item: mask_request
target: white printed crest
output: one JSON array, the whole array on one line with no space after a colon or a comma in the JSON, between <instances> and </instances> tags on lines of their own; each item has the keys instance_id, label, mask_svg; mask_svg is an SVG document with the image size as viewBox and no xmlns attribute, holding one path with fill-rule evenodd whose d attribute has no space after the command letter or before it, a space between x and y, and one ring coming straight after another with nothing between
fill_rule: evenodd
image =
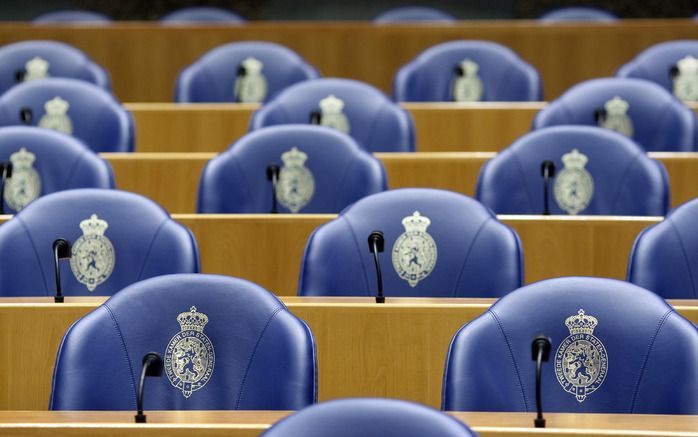
<instances>
[{"instance_id":1,"label":"white printed crest","mask_svg":"<svg viewBox=\"0 0 698 437\"><path fill-rule=\"evenodd\" d=\"M319 104L321 111L321 125L333 128L340 131L348 134L350 131L350 127L349 122L346 116L342 111L344 107L344 102L333 95L329 95L329 96L321 100Z\"/></svg>"},{"instance_id":2,"label":"white printed crest","mask_svg":"<svg viewBox=\"0 0 698 437\"><path fill-rule=\"evenodd\" d=\"M633 122L627 114L630 104L618 96L616 96L604 104L605 115L598 121L599 126L618 132L630 138L632 138L634 131Z\"/></svg>"},{"instance_id":3,"label":"white printed crest","mask_svg":"<svg viewBox=\"0 0 698 437\"><path fill-rule=\"evenodd\" d=\"M19 151L14 153L10 156L10 160L13 166L12 171L12 177L7 180L4 189L4 198L9 207L17 211L19 211L32 201L39 197L41 190L41 179L38 173L32 166L36 159L36 155L26 150L23 146Z\"/></svg>"},{"instance_id":4,"label":"white printed crest","mask_svg":"<svg viewBox=\"0 0 698 437\"><path fill-rule=\"evenodd\" d=\"M67 113L70 106L68 102L57 96L46 102L44 106L46 114L41 119L39 122L39 127L47 128L70 135L73 131L73 127L72 122Z\"/></svg>"},{"instance_id":5,"label":"white printed crest","mask_svg":"<svg viewBox=\"0 0 698 437\"><path fill-rule=\"evenodd\" d=\"M284 164L280 170L276 193L279 203L288 209L293 213L298 213L312 199L315 189L315 183L314 178L309 169L303 166L307 159L307 154L294 147L290 150L282 154L281 158Z\"/></svg>"},{"instance_id":6,"label":"white printed crest","mask_svg":"<svg viewBox=\"0 0 698 437\"><path fill-rule=\"evenodd\" d=\"M431 273L436 263L437 257L437 249L436 244L432 237L427 232L427 228L431 223L429 218L421 215L417 210L412 215L404 218L401 222L406 231L398 237L393 245L392 254L392 263L395 270L399 277L407 281L411 287L414 287Z\"/></svg>"},{"instance_id":7,"label":"white printed crest","mask_svg":"<svg viewBox=\"0 0 698 437\"><path fill-rule=\"evenodd\" d=\"M262 62L252 57L249 57L242 61L241 65L245 73L240 75L236 79L234 86L234 94L238 102L249 103L259 103L263 102L267 95L267 81L264 75L262 74L263 66Z\"/></svg>"},{"instance_id":8,"label":"white printed crest","mask_svg":"<svg viewBox=\"0 0 698 437\"><path fill-rule=\"evenodd\" d=\"M25 64L25 73L22 81L29 81L48 77L49 63L45 60L39 57L34 57Z\"/></svg>"},{"instance_id":9,"label":"white printed crest","mask_svg":"<svg viewBox=\"0 0 698 437\"><path fill-rule=\"evenodd\" d=\"M89 291L93 291L100 284L107 280L113 271L115 264L115 252L112 243L104 234L109 225L106 221L98 218L96 214L92 214L90 218L80 222L80 227L83 233L73 244L70 262L71 270L78 281L86 286Z\"/></svg>"},{"instance_id":10,"label":"white printed crest","mask_svg":"<svg viewBox=\"0 0 698 437\"><path fill-rule=\"evenodd\" d=\"M594 186L592 175L584 168L589 159L575 148L569 153L563 155L562 160L564 164L564 168L558 175L554 184L554 194L556 201L561 209L572 215L575 215L584 210L589 204L593 196Z\"/></svg>"},{"instance_id":11,"label":"white printed crest","mask_svg":"<svg viewBox=\"0 0 698 437\"><path fill-rule=\"evenodd\" d=\"M673 78L673 92L676 97L685 101L694 101L698 100L698 60L690 55L688 55L677 62L677 74Z\"/></svg>"},{"instance_id":12,"label":"white printed crest","mask_svg":"<svg viewBox=\"0 0 698 437\"><path fill-rule=\"evenodd\" d=\"M482 81L478 75L479 65L473 61L466 59L460 63L459 67L463 74L455 76L452 85L452 100L458 102L476 102L482 100L484 90Z\"/></svg>"}]
</instances>

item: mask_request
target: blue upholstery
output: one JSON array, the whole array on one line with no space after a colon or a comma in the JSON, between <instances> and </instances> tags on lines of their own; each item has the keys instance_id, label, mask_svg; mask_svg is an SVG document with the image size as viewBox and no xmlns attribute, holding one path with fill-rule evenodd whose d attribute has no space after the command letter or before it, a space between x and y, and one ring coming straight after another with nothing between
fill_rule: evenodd
<instances>
[{"instance_id":1,"label":"blue upholstery","mask_svg":"<svg viewBox=\"0 0 698 437\"><path fill-rule=\"evenodd\" d=\"M43 125L42 118L53 128L61 129L67 116L72 127L72 135L82 140L95 152L133 152L135 135L132 115L122 107L111 94L96 86L80 80L61 78L49 78L41 80L31 81L17 85L0 96L0 126L17 125L23 124L20 114L23 108L29 108L32 113L32 125ZM68 103L68 107L53 113L47 113L47 103L53 100L57 97ZM60 130L66 134L70 131Z\"/></svg>"},{"instance_id":2,"label":"blue upholstery","mask_svg":"<svg viewBox=\"0 0 698 437\"><path fill-rule=\"evenodd\" d=\"M409 113L391 101L379 90L365 83L347 79L316 79L295 84L287 88L253 114L250 126L251 130L271 125L309 123L312 112L320 111L320 101L333 95L345 104L341 110L349 124L349 134L365 149L371 152L409 152L415 150L415 142L414 123Z\"/></svg>"},{"instance_id":3,"label":"blue upholstery","mask_svg":"<svg viewBox=\"0 0 698 437\"><path fill-rule=\"evenodd\" d=\"M602 78L583 82L569 89L561 96L542 109L536 116L533 123L533 129L565 124L597 126L596 111L604 108L606 103L617 97L628 103L626 116L632 121L633 131L632 138L648 151L690 151L694 150L695 136L698 132L696 117L693 111L660 86L645 80L617 78Z\"/></svg>"},{"instance_id":4,"label":"blue upholstery","mask_svg":"<svg viewBox=\"0 0 698 437\"><path fill-rule=\"evenodd\" d=\"M245 22L243 18L234 12L224 9L215 7L195 6L178 9L171 12L160 18L160 22L170 24L193 23L214 23L241 24Z\"/></svg>"},{"instance_id":5,"label":"blue upholstery","mask_svg":"<svg viewBox=\"0 0 698 437\"><path fill-rule=\"evenodd\" d=\"M675 414L698 414L698 329L655 294L629 283L609 279L572 277L547 280L521 288L500 299L485 313L462 327L453 338L447 357L443 389L443 410L535 412L535 364L531 356L531 340L540 332L549 336L552 344L549 362L543 364L541 385L543 411L574 413ZM578 386L586 384L583 392Z\"/></svg>"},{"instance_id":6,"label":"blue upholstery","mask_svg":"<svg viewBox=\"0 0 698 437\"><path fill-rule=\"evenodd\" d=\"M663 221L644 230L638 235L630 254L628 270L628 281L654 292L666 299L698 299L698 235L696 231L696 225L698 218L698 199L694 199L674 209L665 217Z\"/></svg>"},{"instance_id":7,"label":"blue upholstery","mask_svg":"<svg viewBox=\"0 0 698 437\"><path fill-rule=\"evenodd\" d=\"M46 13L34 18L31 23L38 24L69 24L73 23L88 24L107 24L111 22L110 18L103 14L85 10L63 10Z\"/></svg>"},{"instance_id":8,"label":"blue upholstery","mask_svg":"<svg viewBox=\"0 0 698 437\"><path fill-rule=\"evenodd\" d=\"M516 233L507 226L499 222L489 210L474 200L460 194L447 191L430 189L401 189L376 194L360 200L343 211L338 218L317 228L307 242L300 274L299 295L360 296L374 296L377 289L374 261L367 244L368 235L374 230L383 231L385 238L385 253L380 254L385 295L391 297L499 297L521 286L523 279L523 267L521 243ZM414 225L423 222L426 217L430 222L426 230Z\"/></svg>"},{"instance_id":9,"label":"blue upholstery","mask_svg":"<svg viewBox=\"0 0 698 437\"><path fill-rule=\"evenodd\" d=\"M8 213L14 213L36 197L59 191L78 188L114 188L114 178L110 164L88 149L84 143L72 137L45 129L21 126L0 128L0 162L13 162L13 176L8 179L5 191L5 203L4 210Z\"/></svg>"},{"instance_id":10,"label":"blue upholstery","mask_svg":"<svg viewBox=\"0 0 698 437\"><path fill-rule=\"evenodd\" d=\"M400 7L384 11L378 15L373 20L374 23L379 24L403 23L410 22L452 22L457 20L454 16L441 10L429 7L414 7Z\"/></svg>"},{"instance_id":11,"label":"blue upholstery","mask_svg":"<svg viewBox=\"0 0 698 437\"><path fill-rule=\"evenodd\" d=\"M636 55L634 59L619 68L616 73L616 77L644 79L655 83L678 96L682 95L681 90L677 95L675 88L671 70L677 66L678 61L688 56L698 58L698 40L684 40L660 43L652 46ZM690 80L691 90L683 90L683 94L691 94L692 98L684 100L698 100L698 89L694 86L695 80ZM691 71L689 75L691 79L695 79L695 73Z\"/></svg>"},{"instance_id":12,"label":"blue upholstery","mask_svg":"<svg viewBox=\"0 0 698 437\"><path fill-rule=\"evenodd\" d=\"M85 53L67 44L55 41L36 40L19 42L0 47L0 94L18 83L18 74L30 81L32 74L27 74L27 63L37 57L48 63L46 74L50 77L64 77L83 80L94 84L108 91L111 89L109 76L106 71L89 58Z\"/></svg>"},{"instance_id":13,"label":"blue upholstery","mask_svg":"<svg viewBox=\"0 0 698 437\"><path fill-rule=\"evenodd\" d=\"M291 313L278 298L256 284L240 279L214 275L180 274L148 279L125 288L69 328L61 343L56 361L50 404L50 410L135 410L142 356L150 352L160 353L165 364L161 378L149 378L145 386L144 405L145 410L292 410L302 408L316 401L316 355L313 336L307 325Z\"/></svg>"},{"instance_id":14,"label":"blue upholstery","mask_svg":"<svg viewBox=\"0 0 698 437\"><path fill-rule=\"evenodd\" d=\"M425 406L401 400L374 398L354 398L333 400L308 407L276 423L261 436L268 437L328 437L353 437L357 436L376 437L466 437L477 436L466 425L454 418Z\"/></svg>"},{"instance_id":15,"label":"blue upholstery","mask_svg":"<svg viewBox=\"0 0 698 437\"><path fill-rule=\"evenodd\" d=\"M175 101L184 103L199 102L233 102L241 100L235 94L235 86L238 75L238 70L246 59L251 57L261 62L263 66L261 74L266 82L266 90L264 102L281 90L297 82L318 78L318 72L297 54L291 50L278 44L254 41L250 42L229 43L218 47L208 52L192 64L181 71L177 79L175 94Z\"/></svg>"},{"instance_id":16,"label":"blue upholstery","mask_svg":"<svg viewBox=\"0 0 698 437\"><path fill-rule=\"evenodd\" d=\"M548 22L581 21L608 22L612 22L617 20L617 17L612 13L605 10L591 7L562 7L564 8L555 9L543 14L540 18L541 21Z\"/></svg>"},{"instance_id":17,"label":"blue upholstery","mask_svg":"<svg viewBox=\"0 0 698 437\"><path fill-rule=\"evenodd\" d=\"M479 68L477 74L483 84L482 101L533 101L542 99L542 87L539 75L536 69L524 61L514 52L508 48L494 42L461 40L439 44L424 51L398 71L394 83L394 95L397 101L454 101L452 88L457 77L454 70L466 59L476 63Z\"/></svg>"},{"instance_id":18,"label":"blue upholstery","mask_svg":"<svg viewBox=\"0 0 698 437\"><path fill-rule=\"evenodd\" d=\"M52 246L54 239L67 238L72 244L72 259L61 263L61 279L65 295L110 295L130 284L146 278L173 273L195 273L199 271L198 250L194 237L188 229L170 218L167 212L149 199L129 192L107 189L76 189L50 194L37 199L0 227L0 296L50 296L55 294L55 284ZM102 231L102 236L94 235Z\"/></svg>"},{"instance_id":19,"label":"blue upholstery","mask_svg":"<svg viewBox=\"0 0 698 437\"><path fill-rule=\"evenodd\" d=\"M477 199L498 214L542 214L544 199L543 191L544 184L541 172L541 163L546 160L554 161L556 170L555 179L551 181L549 202L551 214L618 215L664 215L669 209L669 183L665 168L659 161L649 158L640 146L622 135L607 129L584 126L556 126L535 131L525 135L483 165L478 180L476 191ZM584 192L578 192L578 198L567 201L567 194L572 195L568 177L574 173L573 161L564 164L565 155L574 156L574 149L588 158L583 168L592 177L593 189L588 191L591 196L585 199ZM569 170L561 176L569 164ZM556 187L560 190L558 198Z\"/></svg>"},{"instance_id":20,"label":"blue upholstery","mask_svg":"<svg viewBox=\"0 0 698 437\"><path fill-rule=\"evenodd\" d=\"M385 190L387 186L385 172L381 162L363 150L348 136L327 127L302 125L282 125L261 129L248 134L236 142L226 151L209 162L203 171L199 188L198 213L266 213L270 211L272 200L271 183L267 179L266 168L271 163L276 163L281 169L277 195L279 212L323 213L336 213L362 197ZM299 164L310 172L310 179L304 170L298 170ZM292 152L293 147L306 156ZM298 158L305 158L305 161L297 162Z\"/></svg>"}]
</instances>

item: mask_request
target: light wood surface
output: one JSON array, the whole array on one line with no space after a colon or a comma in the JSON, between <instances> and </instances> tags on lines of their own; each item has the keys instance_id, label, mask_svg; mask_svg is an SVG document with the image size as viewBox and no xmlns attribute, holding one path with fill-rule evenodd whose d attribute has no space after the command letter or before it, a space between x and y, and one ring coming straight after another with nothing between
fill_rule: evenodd
<instances>
[{"instance_id":1,"label":"light wood surface","mask_svg":"<svg viewBox=\"0 0 698 437\"><path fill-rule=\"evenodd\" d=\"M0 45L28 39L54 39L77 46L110 71L114 84L114 91L122 101L161 102L171 101L177 73L207 51L219 45L233 41L260 40L280 43L296 51L319 70L324 77L345 77L366 81L389 93L393 78L399 68L428 47L443 42L460 39L490 40L508 46L540 71L546 99L554 98L575 83L595 77L609 76L643 49L662 41L698 38L698 29L692 20L625 20L615 23L541 23L534 21L464 21L453 24L430 24L377 26L370 23L340 22L268 22L252 23L242 26L161 26L156 23L114 23L109 26L36 26L10 22L0 26Z\"/></svg>"},{"instance_id":2,"label":"light wood surface","mask_svg":"<svg viewBox=\"0 0 698 437\"><path fill-rule=\"evenodd\" d=\"M308 323L316 339L319 368L319 399L371 396L401 398L439 407L444 363L450 341L459 327L486 311L493 299L427 299L388 298L383 306L375 304L372 298L311 298L287 296L282 298L289 310ZM47 409L53 368L58 347L65 331L76 320L101 304L105 297L67 298L65 304L54 304L50 298L0 298L0 345L3 351L3 370L0 374L0 410L42 410ZM670 300L670 304L691 321L698 322L698 302L687 300Z\"/></svg>"},{"instance_id":3,"label":"light wood surface","mask_svg":"<svg viewBox=\"0 0 698 437\"><path fill-rule=\"evenodd\" d=\"M103 157L111 163L115 173L117 188L139 193L155 201L172 213L196 213L196 201L200 177L206 163L217 155L213 153L103 153ZM417 153L378 153L374 155L385 165L390 188L423 187L444 189L462 193L473 197L480 168L488 160L495 156L495 152L421 152ZM698 153L651 152L649 156L662 162L667 169L669 175L672 206L676 206L698 196Z\"/></svg>"},{"instance_id":4,"label":"light wood surface","mask_svg":"<svg viewBox=\"0 0 698 437\"><path fill-rule=\"evenodd\" d=\"M162 411L147 412L148 424L133 424L133 413L108 411L104 412L0 412L0 431L3 435L102 436L158 436L164 433L169 436L192 436L190 435L240 437L257 436L274 423L291 414L283 411ZM450 415L467 424L481 436L511 437L541 435L552 437L565 436L577 436L604 437L611 436L682 437L695 436L698 425L698 416L579 414L550 413L545 415L548 427L544 430L532 428L534 413L451 412Z\"/></svg>"}]
</instances>

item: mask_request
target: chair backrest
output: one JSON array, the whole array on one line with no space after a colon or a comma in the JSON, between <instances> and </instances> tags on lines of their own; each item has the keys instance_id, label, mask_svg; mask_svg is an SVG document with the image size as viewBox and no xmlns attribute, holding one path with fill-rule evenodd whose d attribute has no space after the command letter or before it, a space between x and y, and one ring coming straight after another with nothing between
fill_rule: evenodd
<instances>
[{"instance_id":1,"label":"chair backrest","mask_svg":"<svg viewBox=\"0 0 698 437\"><path fill-rule=\"evenodd\" d=\"M333 400L308 407L276 423L261 436L268 437L324 437L331 435L336 437L375 436L427 437L466 437L477 436L466 425L451 416L422 405L395 399L369 398L354 398Z\"/></svg>"},{"instance_id":2,"label":"chair backrest","mask_svg":"<svg viewBox=\"0 0 698 437\"><path fill-rule=\"evenodd\" d=\"M109 24L112 20L107 16L100 13L84 10L63 10L59 11L49 12L36 17L31 22L35 24L69 24L73 23L86 24Z\"/></svg>"},{"instance_id":3,"label":"chair backrest","mask_svg":"<svg viewBox=\"0 0 698 437\"><path fill-rule=\"evenodd\" d=\"M4 188L4 212L13 213L20 210L38 197L58 191L79 188L114 188L114 179L112 169L109 163L90 150L79 139L45 129L21 126L0 128L0 162L8 162L12 164L12 175L7 181Z\"/></svg>"},{"instance_id":4,"label":"chair backrest","mask_svg":"<svg viewBox=\"0 0 698 437\"><path fill-rule=\"evenodd\" d=\"M672 93L678 98L685 101L698 101L698 40L683 40L666 42L654 45L636 55L634 59L619 68L615 77L644 79L655 83Z\"/></svg>"},{"instance_id":5,"label":"chair backrest","mask_svg":"<svg viewBox=\"0 0 698 437\"><path fill-rule=\"evenodd\" d=\"M406 22L453 22L457 20L453 15L441 10L429 7L410 6L412 7L401 7L390 9L380 13L373 19L373 23L378 24L405 23Z\"/></svg>"},{"instance_id":6,"label":"chair backrest","mask_svg":"<svg viewBox=\"0 0 698 437\"><path fill-rule=\"evenodd\" d=\"M51 194L37 199L0 227L0 296L50 296L55 294L54 265L52 247L54 240L65 237L72 245L70 262L61 262L61 279L65 295L110 295L130 284L146 278L173 273L195 273L199 271L198 250L194 237L188 229L170 218L167 212L147 198L128 192L106 189L75 189Z\"/></svg>"},{"instance_id":7,"label":"chair backrest","mask_svg":"<svg viewBox=\"0 0 698 437\"><path fill-rule=\"evenodd\" d=\"M0 94L19 83L47 77L63 77L83 80L94 84L108 91L111 89L109 76L106 71L92 60L84 53L76 48L64 43L53 41L34 40L36 41L24 41L10 44L0 47Z\"/></svg>"},{"instance_id":8,"label":"chair backrest","mask_svg":"<svg viewBox=\"0 0 698 437\"><path fill-rule=\"evenodd\" d=\"M266 101L284 88L301 81L318 78L318 72L294 51L277 44L257 41L232 43L220 46L208 52L192 64L181 71L177 79L175 93L175 101L184 103L199 102L237 102L254 103Z\"/></svg>"},{"instance_id":9,"label":"chair backrest","mask_svg":"<svg viewBox=\"0 0 698 437\"><path fill-rule=\"evenodd\" d=\"M533 101L542 99L542 87L539 75L535 68L521 59L517 54L505 46L490 41L469 41L463 40L439 44L424 51L398 71L393 84L393 93L397 101Z\"/></svg>"},{"instance_id":10,"label":"chair backrest","mask_svg":"<svg viewBox=\"0 0 698 437\"><path fill-rule=\"evenodd\" d=\"M36 125L72 135L82 140L95 152L133 152L135 135L134 122L132 117L111 94L96 86L81 80L62 78L48 78L43 80L31 81L16 85L0 96L0 126L20 125L24 124Z\"/></svg>"},{"instance_id":11,"label":"chair backrest","mask_svg":"<svg viewBox=\"0 0 698 437\"><path fill-rule=\"evenodd\" d=\"M551 214L618 215L663 215L669 210L669 184L666 170L660 162L648 157L642 148L627 137L607 129L587 126L556 126L535 131L525 135L483 165L477 182L476 195L477 199L498 214L542 214L544 209L544 181L541 168L543 161L553 161L556 172L549 185L549 205Z\"/></svg>"},{"instance_id":12,"label":"chair backrest","mask_svg":"<svg viewBox=\"0 0 698 437\"><path fill-rule=\"evenodd\" d=\"M619 132L633 139L648 151L693 151L698 132L697 121L694 112L660 86L645 80L626 78L603 78L586 81L574 86L541 110L536 116L533 123L533 129L558 125L588 125L605 127Z\"/></svg>"},{"instance_id":13,"label":"chair backrest","mask_svg":"<svg viewBox=\"0 0 698 437\"><path fill-rule=\"evenodd\" d=\"M647 414L698 414L698 330L656 294L629 283L610 279L572 277L547 280L521 288L500 299L485 313L461 328L452 340L447 357L443 389L443 410L535 412L535 363L532 359L532 340L539 332L549 336L551 343L549 362L543 363L541 384L543 410L549 412Z\"/></svg>"},{"instance_id":14,"label":"chair backrest","mask_svg":"<svg viewBox=\"0 0 698 437\"><path fill-rule=\"evenodd\" d=\"M242 24L246 21L241 16L229 10L215 7L195 6L178 9L171 12L160 18L161 23L171 24L194 23L215 23L238 24Z\"/></svg>"},{"instance_id":15,"label":"chair backrest","mask_svg":"<svg viewBox=\"0 0 698 437\"><path fill-rule=\"evenodd\" d=\"M336 219L317 228L307 241L300 274L299 295L374 296L377 289L374 261L367 242L369 234L376 229L382 231L385 239L385 252L380 256L385 295L396 297L499 297L521 286L523 279L523 266L521 245L517 233L497 220L489 210L474 200L458 193L431 189L400 189L368 196L347 208Z\"/></svg>"},{"instance_id":16,"label":"chair backrest","mask_svg":"<svg viewBox=\"0 0 698 437\"><path fill-rule=\"evenodd\" d=\"M163 358L164 370L161 378L149 378L145 387L144 406L146 410L296 410L311 404L316 400L316 356L314 339L307 325L291 313L277 297L256 284L240 279L222 276L195 274L178 274L149 279L132 285L120 291L95 310L73 324L63 338L57 355L49 409L54 410L134 410L142 359L148 352L156 352Z\"/></svg>"},{"instance_id":17,"label":"chair backrest","mask_svg":"<svg viewBox=\"0 0 698 437\"><path fill-rule=\"evenodd\" d=\"M549 11L543 14L539 19L544 22L584 21L605 22L610 22L617 21L618 18L612 13L602 9L590 7L564 7Z\"/></svg>"},{"instance_id":18,"label":"chair backrest","mask_svg":"<svg viewBox=\"0 0 698 437\"><path fill-rule=\"evenodd\" d=\"M648 227L639 234L630 253L627 280L656 293L666 299L698 299L698 236L694 229L698 218L698 199L694 199L674 209L658 224Z\"/></svg>"},{"instance_id":19,"label":"chair backrest","mask_svg":"<svg viewBox=\"0 0 698 437\"><path fill-rule=\"evenodd\" d=\"M271 162L280 168L276 194L279 212L304 213L337 213L350 204L364 197L387 189L385 171L380 161L361 149L349 136L326 127L302 125L280 125L257 130L241 138L226 151L209 162L203 171L199 188L198 213L269 213L272 207L272 183L268 180L267 169Z\"/></svg>"},{"instance_id":20,"label":"chair backrest","mask_svg":"<svg viewBox=\"0 0 698 437\"><path fill-rule=\"evenodd\" d=\"M267 126L283 124L306 124L310 122L335 128L352 136L362 148L370 152L409 152L415 150L415 141L414 124L410 114L390 100L379 90L365 83L347 79L317 79L298 83L287 88L253 114L250 125L251 130Z\"/></svg>"}]
</instances>

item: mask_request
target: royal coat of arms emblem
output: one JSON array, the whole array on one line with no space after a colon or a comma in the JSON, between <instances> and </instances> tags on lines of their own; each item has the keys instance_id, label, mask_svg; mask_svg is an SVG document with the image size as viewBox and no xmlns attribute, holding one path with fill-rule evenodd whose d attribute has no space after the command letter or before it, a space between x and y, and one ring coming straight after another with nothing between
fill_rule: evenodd
<instances>
[{"instance_id":1,"label":"royal coat of arms emblem","mask_svg":"<svg viewBox=\"0 0 698 437\"><path fill-rule=\"evenodd\" d=\"M234 85L234 93L236 101L244 103L259 103L263 102L267 95L267 81L264 75L262 74L263 66L262 62L252 57L248 57L241 62Z\"/></svg>"},{"instance_id":2,"label":"royal coat of arms emblem","mask_svg":"<svg viewBox=\"0 0 698 437\"><path fill-rule=\"evenodd\" d=\"M575 215L587 208L593 196L594 190L594 184L592 175L584 168L589 159L575 148L571 152L563 155L562 160L564 164L564 168L557 177L554 184L554 195L557 203L561 209L572 215Z\"/></svg>"},{"instance_id":3,"label":"royal coat of arms emblem","mask_svg":"<svg viewBox=\"0 0 698 437\"><path fill-rule=\"evenodd\" d=\"M678 98L685 101L694 101L698 100L698 59L688 54L687 56L678 61L676 65L676 74L673 76L672 81L673 94Z\"/></svg>"},{"instance_id":4,"label":"royal coat of arms emblem","mask_svg":"<svg viewBox=\"0 0 698 437\"><path fill-rule=\"evenodd\" d=\"M36 159L36 155L30 152L23 146L20 150L10 155L10 160L13 166L12 177L7 180L4 189L4 197L8 206L16 211L19 211L32 201L39 197L41 190L41 179L38 173L32 166Z\"/></svg>"},{"instance_id":5,"label":"royal coat of arms emblem","mask_svg":"<svg viewBox=\"0 0 698 437\"><path fill-rule=\"evenodd\" d=\"M307 159L307 154L294 147L292 149L282 154L281 158L284 164L280 170L276 193L279 203L288 209L293 213L297 213L310 202L315 192L315 183L313 175L304 165Z\"/></svg>"},{"instance_id":6,"label":"royal coat of arms emblem","mask_svg":"<svg viewBox=\"0 0 698 437\"><path fill-rule=\"evenodd\" d=\"M90 218L80 222L80 227L83 233L73 244L70 262L71 270L78 281L86 286L89 291L93 291L100 284L107 280L113 271L115 264L115 251L111 242L104 234L109 225L106 221L98 218L96 214L92 214Z\"/></svg>"},{"instance_id":7,"label":"royal coat of arms emblem","mask_svg":"<svg viewBox=\"0 0 698 437\"><path fill-rule=\"evenodd\" d=\"M456 69L456 74L453 81L452 88L452 100L458 102L474 102L481 101L483 96L484 90L483 84L481 79L478 75L479 65L471 60L465 58Z\"/></svg>"},{"instance_id":8,"label":"royal coat of arms emblem","mask_svg":"<svg viewBox=\"0 0 698 437\"><path fill-rule=\"evenodd\" d=\"M321 113L320 125L332 128L348 134L350 131L350 125L348 119L344 113L342 112L345 104L342 100L332 95L330 95L319 102Z\"/></svg>"},{"instance_id":9,"label":"royal coat of arms emblem","mask_svg":"<svg viewBox=\"0 0 698 437\"><path fill-rule=\"evenodd\" d=\"M412 215L404 218L401 223L406 230L395 241L392 251L392 264L399 277L408 282L410 286L414 287L431 273L437 261L437 247L433 238L427 233L427 229L431 222L429 218L416 211Z\"/></svg>"},{"instance_id":10,"label":"royal coat of arms emblem","mask_svg":"<svg viewBox=\"0 0 698 437\"><path fill-rule=\"evenodd\" d=\"M634 128L632 120L627 114L629 107L629 103L618 96L616 96L604 103L604 109L597 121L599 126L618 132L632 139Z\"/></svg>"},{"instance_id":11,"label":"royal coat of arms emblem","mask_svg":"<svg viewBox=\"0 0 698 437\"><path fill-rule=\"evenodd\" d=\"M25 64L25 72L22 80L26 82L27 81L44 78L48 77L49 63L45 60L40 57L34 57Z\"/></svg>"},{"instance_id":12,"label":"royal coat of arms emblem","mask_svg":"<svg viewBox=\"0 0 698 437\"><path fill-rule=\"evenodd\" d=\"M73 127L72 122L67 113L70 106L68 102L59 97L57 96L46 102L44 106L46 114L39 120L39 127L50 129L70 135L73 131Z\"/></svg>"}]
</instances>

